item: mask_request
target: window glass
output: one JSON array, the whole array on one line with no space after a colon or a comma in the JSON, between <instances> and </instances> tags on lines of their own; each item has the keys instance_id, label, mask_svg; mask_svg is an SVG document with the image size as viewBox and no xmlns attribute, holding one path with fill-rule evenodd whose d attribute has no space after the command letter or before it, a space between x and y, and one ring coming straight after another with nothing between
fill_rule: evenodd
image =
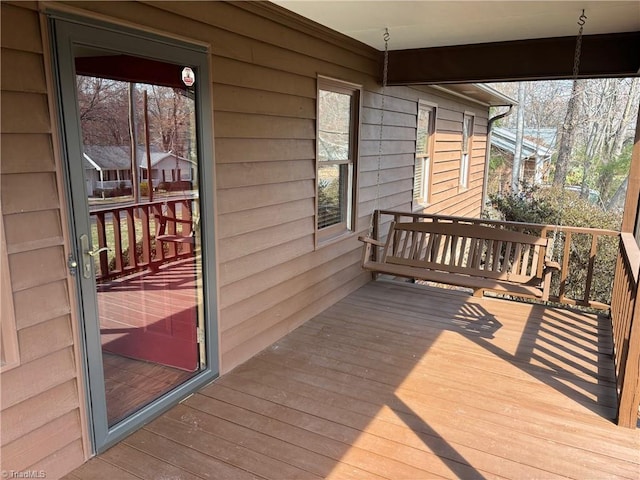
<instances>
[{"instance_id":1,"label":"window glass","mask_svg":"<svg viewBox=\"0 0 640 480\"><path fill-rule=\"evenodd\" d=\"M426 205L429 200L430 172L431 168L431 145L434 132L435 118L435 107L420 104L418 110L416 133L416 152L414 168L414 177L413 194L414 208Z\"/></svg>"},{"instance_id":2,"label":"window glass","mask_svg":"<svg viewBox=\"0 0 640 480\"><path fill-rule=\"evenodd\" d=\"M350 147L351 121L351 96L349 95L330 91L320 90L319 101L319 112L318 159L321 161L349 161Z\"/></svg>"},{"instance_id":3,"label":"window glass","mask_svg":"<svg viewBox=\"0 0 640 480\"><path fill-rule=\"evenodd\" d=\"M336 236L352 229L354 215L356 158L358 134L359 88L338 81L320 78L318 94L317 176L317 228L320 241Z\"/></svg>"}]
</instances>

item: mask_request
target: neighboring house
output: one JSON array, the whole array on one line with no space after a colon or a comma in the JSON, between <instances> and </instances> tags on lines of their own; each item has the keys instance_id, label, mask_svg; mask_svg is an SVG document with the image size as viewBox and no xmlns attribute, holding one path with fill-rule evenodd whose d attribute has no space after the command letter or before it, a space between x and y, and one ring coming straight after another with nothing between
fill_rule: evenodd
<instances>
[{"instance_id":1,"label":"neighboring house","mask_svg":"<svg viewBox=\"0 0 640 480\"><path fill-rule=\"evenodd\" d=\"M530 184L541 184L549 181L549 171L552 155L556 151L557 129L553 128L545 128L543 129L525 129L523 136L521 155L522 160L520 176L521 180ZM510 189L513 161L516 149L516 130L500 127L494 127L491 132L491 157L501 156L505 161L503 167L496 172L497 176L491 179L494 185L497 181L498 186L493 189L501 192Z\"/></svg>"},{"instance_id":2,"label":"neighboring house","mask_svg":"<svg viewBox=\"0 0 640 480\"><path fill-rule=\"evenodd\" d=\"M416 210L474 217L481 213L489 107L512 102L497 92L478 85L413 86L380 86L380 51L263 2L2 2L2 104L2 424L3 470L46 470L49 479L63 475L207 383L239 365L370 280L360 266L361 246L356 237L366 232L374 209ZM171 154L152 154L153 178L171 180L178 161L181 179L191 178L192 166L198 164L199 195L182 201L182 214L197 205L199 238L180 239L204 257L193 283L197 289L197 324L188 332L190 345L200 346L197 372L189 371L185 381L116 424L108 424L103 370L94 261L108 246L89 243L91 228L114 216L109 213L90 223L85 199L77 194L91 181L129 181L127 149L102 157L94 147L82 151L73 97L74 73L96 76L109 74L121 81L154 83L165 87L188 89L197 111L198 160L194 162ZM318 101L320 91L336 94L336 102L344 106L335 120ZM122 207L130 226L150 213L142 208ZM320 141L326 127L343 139L329 146ZM134 72L121 68L126 59L133 59ZM144 154L137 160L142 172L146 167ZM150 330L174 327L159 323ZM331 212L321 223L321 209ZM152 284L151 292L166 287ZM179 294L166 296L177 303Z\"/></svg>"},{"instance_id":3,"label":"neighboring house","mask_svg":"<svg viewBox=\"0 0 640 480\"><path fill-rule=\"evenodd\" d=\"M100 196L104 193L122 186L131 188L132 179L131 164L131 149L127 146L111 146L85 145L84 150L86 187L88 196ZM152 151L150 155L151 159L152 177L154 185L157 189L160 182L191 181L194 177L195 162L179 156L171 152L162 152ZM147 177L147 163L146 150L139 148L136 155L139 170L138 175L139 181L145 181Z\"/></svg>"}]
</instances>

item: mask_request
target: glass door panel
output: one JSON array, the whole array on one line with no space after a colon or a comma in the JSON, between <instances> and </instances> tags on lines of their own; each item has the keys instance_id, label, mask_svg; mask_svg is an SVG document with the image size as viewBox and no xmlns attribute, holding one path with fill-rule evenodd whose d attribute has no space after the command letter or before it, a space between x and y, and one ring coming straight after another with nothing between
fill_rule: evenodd
<instances>
[{"instance_id":1,"label":"glass door panel","mask_svg":"<svg viewBox=\"0 0 640 480\"><path fill-rule=\"evenodd\" d=\"M76 94L81 130L84 179L91 234L81 236L82 275L94 277L108 423L110 427L197 374L205 366L201 275L202 269L198 167L195 90L189 84L190 67L143 59L83 46L75 49Z\"/></svg>"}]
</instances>

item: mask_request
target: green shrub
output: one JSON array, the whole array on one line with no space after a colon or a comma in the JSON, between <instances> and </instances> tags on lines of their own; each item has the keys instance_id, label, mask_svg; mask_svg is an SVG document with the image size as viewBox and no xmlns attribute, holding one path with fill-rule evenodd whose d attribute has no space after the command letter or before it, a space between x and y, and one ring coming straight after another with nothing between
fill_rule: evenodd
<instances>
[{"instance_id":1,"label":"green shrub","mask_svg":"<svg viewBox=\"0 0 640 480\"><path fill-rule=\"evenodd\" d=\"M500 214L502 220L549 225L594 228L619 231L622 217L620 213L607 211L580 198L578 194L558 188L544 188L525 186L521 194L500 196L496 195L490 196L491 204ZM590 299L609 304L618 248L618 237L599 236ZM584 297L586 281L590 258L592 236L588 234L572 234L571 244L569 250L569 267L564 296L579 300ZM546 253L562 264L565 247L566 234L553 228L549 235L554 241L551 251ZM559 275L553 275L552 292L557 295L559 291Z\"/></svg>"}]
</instances>

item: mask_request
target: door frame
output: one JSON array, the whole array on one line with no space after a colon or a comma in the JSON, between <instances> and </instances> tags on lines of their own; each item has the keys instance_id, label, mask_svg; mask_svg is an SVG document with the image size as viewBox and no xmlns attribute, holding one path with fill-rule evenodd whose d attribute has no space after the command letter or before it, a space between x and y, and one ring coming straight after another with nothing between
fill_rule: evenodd
<instances>
[{"instance_id":1,"label":"door frame","mask_svg":"<svg viewBox=\"0 0 640 480\"><path fill-rule=\"evenodd\" d=\"M192 378L134 413L112 427L108 427L102 356L95 353L101 351L100 329L96 322L85 321L88 315L97 318L97 307L95 293L95 278L84 279L81 273L75 275L79 330L81 339L82 367L86 392L86 407L93 453L100 453L219 376L218 313L214 216L215 198L213 134L210 65L209 48L102 21L59 12L47 12L53 68L55 97L59 121L59 133L66 202L70 209L68 220L72 256L80 263L79 231L86 230L89 219L84 172L73 172L69 160L73 156L82 158L82 143L75 84L74 45L83 45L163 61L196 67L196 126L199 182L200 222L202 246L202 303L205 326L206 367Z\"/></svg>"}]
</instances>

